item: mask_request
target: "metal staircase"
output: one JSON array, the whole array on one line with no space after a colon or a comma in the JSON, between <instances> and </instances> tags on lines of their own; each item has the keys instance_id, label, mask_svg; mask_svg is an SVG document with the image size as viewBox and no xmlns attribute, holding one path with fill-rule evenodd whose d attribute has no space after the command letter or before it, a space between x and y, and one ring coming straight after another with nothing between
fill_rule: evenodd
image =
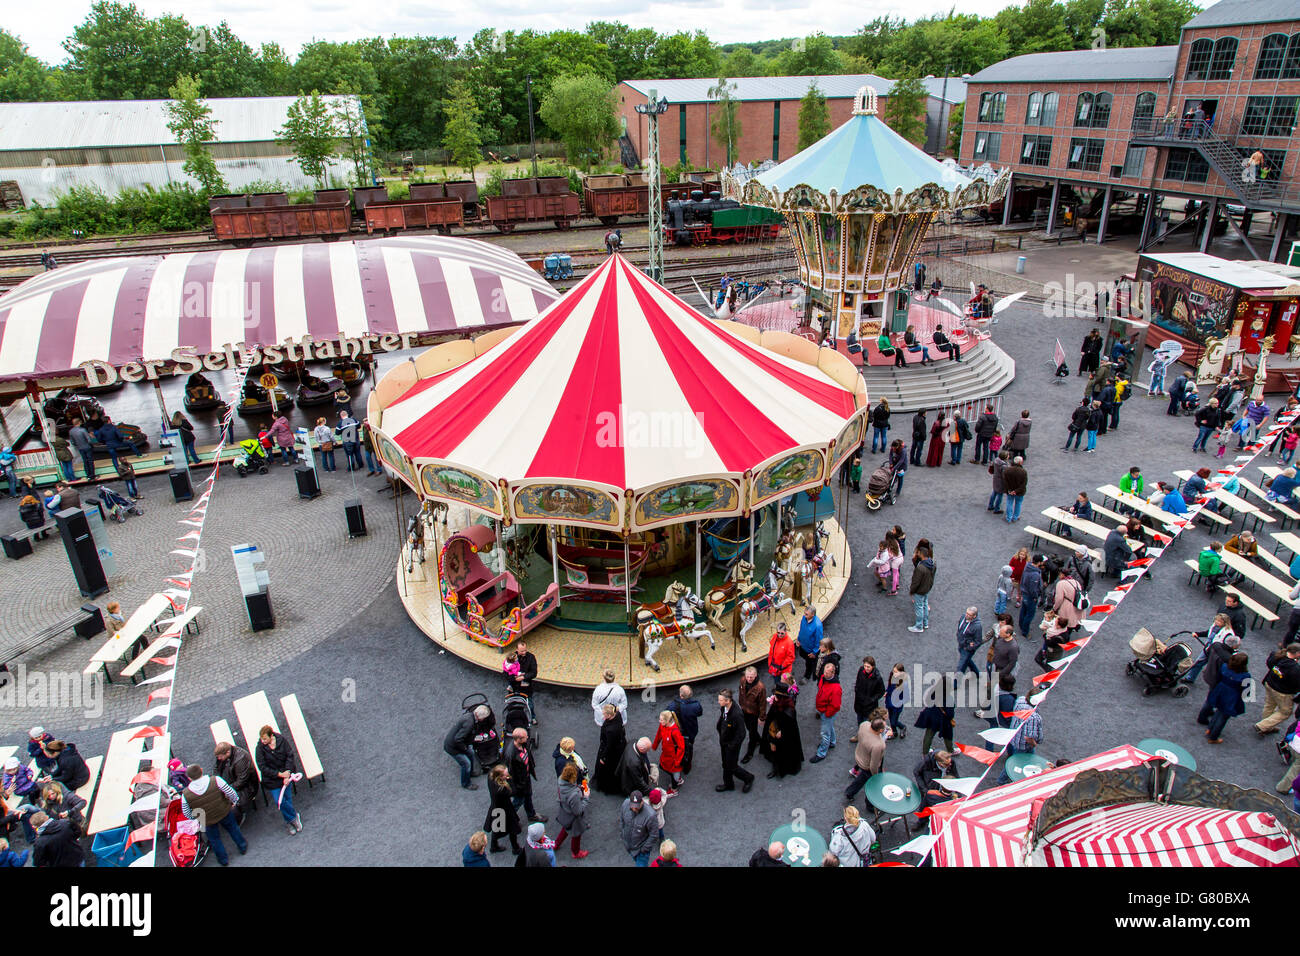
<instances>
[{"instance_id":1,"label":"metal staircase","mask_svg":"<svg viewBox=\"0 0 1300 956\"><path fill-rule=\"evenodd\" d=\"M1216 134L1210 123L1202 121L1185 126L1182 118L1168 122L1158 118L1133 121L1129 145L1188 149L1198 152L1232 192L1250 209L1292 213L1300 212L1300 187L1292 183L1283 183L1274 177L1247 183L1242 180L1242 156L1237 146Z\"/></svg>"}]
</instances>

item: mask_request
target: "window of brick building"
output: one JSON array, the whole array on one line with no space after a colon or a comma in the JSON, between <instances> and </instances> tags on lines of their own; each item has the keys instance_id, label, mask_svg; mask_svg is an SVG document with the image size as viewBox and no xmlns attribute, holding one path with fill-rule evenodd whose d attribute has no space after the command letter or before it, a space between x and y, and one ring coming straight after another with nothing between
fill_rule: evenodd
<instances>
[{"instance_id":1,"label":"window of brick building","mask_svg":"<svg viewBox=\"0 0 1300 956\"><path fill-rule=\"evenodd\" d=\"M1139 129L1149 128L1154 120L1156 97L1155 92L1144 92L1137 95L1133 119L1133 129Z\"/></svg>"},{"instance_id":2,"label":"window of brick building","mask_svg":"<svg viewBox=\"0 0 1300 956\"><path fill-rule=\"evenodd\" d=\"M977 131L975 138L975 144L973 160L994 162L999 159L1001 134L982 131Z\"/></svg>"},{"instance_id":3,"label":"window of brick building","mask_svg":"<svg viewBox=\"0 0 1300 956\"><path fill-rule=\"evenodd\" d=\"M1297 116L1297 107L1300 97L1292 96L1253 96L1247 98L1244 111L1241 131L1243 135L1266 136L1290 136L1296 124Z\"/></svg>"},{"instance_id":4,"label":"window of brick building","mask_svg":"<svg viewBox=\"0 0 1300 956\"><path fill-rule=\"evenodd\" d=\"M1124 178L1140 177L1143 172L1146 156L1146 148L1129 146L1126 153L1120 176Z\"/></svg>"},{"instance_id":5,"label":"window of brick building","mask_svg":"<svg viewBox=\"0 0 1300 956\"><path fill-rule=\"evenodd\" d=\"M1029 93L1026 115L1026 125L1040 125L1040 120L1042 104L1042 94L1035 92Z\"/></svg>"},{"instance_id":6,"label":"window of brick building","mask_svg":"<svg viewBox=\"0 0 1300 956\"><path fill-rule=\"evenodd\" d=\"M686 121L687 109L685 104L679 104L679 162L685 164L687 161L687 128Z\"/></svg>"},{"instance_id":7,"label":"window of brick building","mask_svg":"<svg viewBox=\"0 0 1300 956\"><path fill-rule=\"evenodd\" d=\"M1208 39L1203 38L1195 41L1191 45L1185 77L1188 80L1206 80L1214 50L1214 42Z\"/></svg>"},{"instance_id":8,"label":"window of brick building","mask_svg":"<svg viewBox=\"0 0 1300 956\"><path fill-rule=\"evenodd\" d=\"M982 122L1002 122L1005 116L1006 92L981 94L979 109L978 120Z\"/></svg>"},{"instance_id":9,"label":"window of brick building","mask_svg":"<svg viewBox=\"0 0 1300 956\"><path fill-rule=\"evenodd\" d=\"M1266 35L1262 41L1255 69L1255 79L1277 79L1281 78L1283 64L1288 47L1290 38L1284 33Z\"/></svg>"},{"instance_id":10,"label":"window of brick building","mask_svg":"<svg viewBox=\"0 0 1300 956\"><path fill-rule=\"evenodd\" d=\"M1208 167L1205 161L1197 151L1177 148L1169 150L1167 158L1164 175L1164 179L1195 183L1205 183L1208 178Z\"/></svg>"},{"instance_id":11,"label":"window of brick building","mask_svg":"<svg viewBox=\"0 0 1300 956\"><path fill-rule=\"evenodd\" d=\"M1099 170L1104 152L1104 140L1073 138L1070 144L1070 151L1067 160L1067 168L1075 170L1081 170L1094 172Z\"/></svg>"},{"instance_id":12,"label":"window of brick building","mask_svg":"<svg viewBox=\"0 0 1300 956\"><path fill-rule=\"evenodd\" d=\"M1041 166L1049 166L1052 142L1051 136L1026 135L1023 141L1020 159L1023 164Z\"/></svg>"},{"instance_id":13,"label":"window of brick building","mask_svg":"<svg viewBox=\"0 0 1300 956\"><path fill-rule=\"evenodd\" d=\"M779 161L780 133L780 101L773 101L773 150L772 155L773 161Z\"/></svg>"},{"instance_id":14,"label":"window of brick building","mask_svg":"<svg viewBox=\"0 0 1300 956\"><path fill-rule=\"evenodd\" d=\"M1230 79L1234 68L1238 44L1237 38L1232 37L1222 37L1215 42L1213 54L1206 78L1212 80L1223 80Z\"/></svg>"}]
</instances>

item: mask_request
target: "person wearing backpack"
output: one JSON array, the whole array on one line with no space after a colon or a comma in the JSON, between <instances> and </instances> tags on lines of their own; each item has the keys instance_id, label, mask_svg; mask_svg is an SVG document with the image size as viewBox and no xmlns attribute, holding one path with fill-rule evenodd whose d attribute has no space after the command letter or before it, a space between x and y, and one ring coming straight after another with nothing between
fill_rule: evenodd
<instances>
[{"instance_id":1,"label":"person wearing backpack","mask_svg":"<svg viewBox=\"0 0 1300 956\"><path fill-rule=\"evenodd\" d=\"M247 852L248 844L238 826L234 813L239 798L235 790L223 778L206 775L198 764L192 764L185 771L191 782L181 793L181 808L186 819L198 821L201 829L206 835L220 865L225 866L230 862L217 826L225 830L234 842L241 855Z\"/></svg>"},{"instance_id":2,"label":"person wearing backpack","mask_svg":"<svg viewBox=\"0 0 1300 956\"><path fill-rule=\"evenodd\" d=\"M973 439L973 434L968 423L960 414L955 414L953 422L950 441L951 455L950 462L954 465L960 464L965 441Z\"/></svg>"},{"instance_id":3,"label":"person wearing backpack","mask_svg":"<svg viewBox=\"0 0 1300 956\"><path fill-rule=\"evenodd\" d=\"M1007 433L1005 446L1011 451L1014 456L1026 457L1029 443L1032 423L1029 410L1022 410L1020 419L1015 422Z\"/></svg>"},{"instance_id":4,"label":"person wearing backpack","mask_svg":"<svg viewBox=\"0 0 1300 956\"><path fill-rule=\"evenodd\" d=\"M872 827L861 819L861 815L854 805L844 807L844 821L832 828L828 845L830 851L839 861L841 867L865 867L870 861L870 849L876 841L876 834Z\"/></svg>"}]
</instances>

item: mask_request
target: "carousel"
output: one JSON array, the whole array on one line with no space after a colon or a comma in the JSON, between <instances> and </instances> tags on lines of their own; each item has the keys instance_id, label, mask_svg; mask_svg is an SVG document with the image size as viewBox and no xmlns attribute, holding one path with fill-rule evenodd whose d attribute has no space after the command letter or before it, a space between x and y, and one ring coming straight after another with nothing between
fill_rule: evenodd
<instances>
[{"instance_id":1,"label":"carousel","mask_svg":"<svg viewBox=\"0 0 1300 956\"><path fill-rule=\"evenodd\" d=\"M797 492L820 497L835 469L862 443L867 405L866 386L848 359L799 337L706 318L616 255L525 326L434 347L385 374L369 398L368 419L386 467L418 493L422 507L410 520L397 586L412 620L445 648L484 666L499 670L503 652L526 633L538 651L542 681L588 687L610 666L625 680L646 680L666 664L683 680L719 674L765 658L770 632L782 618L792 624L806 599L824 616L839 602L850 572L850 555L831 506L814 526L792 527L789 503Z\"/></svg>"},{"instance_id":2,"label":"carousel","mask_svg":"<svg viewBox=\"0 0 1300 956\"><path fill-rule=\"evenodd\" d=\"M982 176L968 177L951 164L937 161L893 131L877 114L877 92L867 85L857 92L851 119L823 138L777 166L744 181L724 172L723 187L727 196L749 205L772 209L785 215L811 313L820 318L823 330L842 338L869 340L884 331L902 332L909 322L909 278L923 239L936 216L988 204L1004 195L1010 182L1009 169L997 174L988 166ZM962 309L941 298L936 304L949 312L956 311L962 326L970 326Z\"/></svg>"}]
</instances>

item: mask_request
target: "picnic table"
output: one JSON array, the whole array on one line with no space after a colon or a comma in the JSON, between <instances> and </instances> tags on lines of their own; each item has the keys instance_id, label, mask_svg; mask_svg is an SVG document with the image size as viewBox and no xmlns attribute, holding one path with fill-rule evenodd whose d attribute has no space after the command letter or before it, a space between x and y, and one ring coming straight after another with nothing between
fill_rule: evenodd
<instances>
[{"instance_id":1,"label":"picnic table","mask_svg":"<svg viewBox=\"0 0 1300 956\"><path fill-rule=\"evenodd\" d=\"M112 680L106 665L121 660L137 642L142 640L150 629L155 629L162 623L157 620L161 614L171 609L171 604L167 597L161 594L154 594L128 618L119 631L115 634L93 655L84 671L88 675L93 675L102 669L110 684ZM165 623L178 631L196 615L201 608L191 608L183 617L170 619ZM134 682L134 671L131 677Z\"/></svg>"},{"instance_id":2,"label":"picnic table","mask_svg":"<svg viewBox=\"0 0 1300 956\"><path fill-rule=\"evenodd\" d=\"M1219 553L1221 560L1230 568L1239 573L1252 583L1274 595L1278 600L1278 608L1282 602L1294 604L1288 597L1294 586L1284 582L1251 561L1225 549Z\"/></svg>"},{"instance_id":3,"label":"picnic table","mask_svg":"<svg viewBox=\"0 0 1300 956\"><path fill-rule=\"evenodd\" d=\"M1058 507L1053 506L1043 510L1041 513L1059 526L1064 525L1074 530L1081 532L1104 542L1112 529L1086 519L1081 519ZM1142 546L1142 542L1125 537L1129 547L1135 549Z\"/></svg>"},{"instance_id":4,"label":"picnic table","mask_svg":"<svg viewBox=\"0 0 1300 956\"><path fill-rule=\"evenodd\" d=\"M1049 541L1062 546L1073 552L1081 547L1085 547L1092 561L1103 561L1103 553L1098 549L1092 548L1075 541L1061 537L1048 531L1044 531L1033 526L1026 526L1023 530L1031 535L1031 546L1036 550L1040 540Z\"/></svg>"},{"instance_id":5,"label":"picnic table","mask_svg":"<svg viewBox=\"0 0 1300 956\"><path fill-rule=\"evenodd\" d=\"M301 770L310 787L312 779L317 777L324 778L324 770L295 693L280 698L280 702L298 758Z\"/></svg>"},{"instance_id":6,"label":"picnic table","mask_svg":"<svg viewBox=\"0 0 1300 956\"><path fill-rule=\"evenodd\" d=\"M1137 518L1146 532L1152 536L1154 541L1160 545L1167 544L1171 539L1168 533L1155 527L1155 522L1147 515L1123 515L1093 501L1091 505L1094 512L1114 521L1120 526L1124 525L1131 516Z\"/></svg>"},{"instance_id":7,"label":"picnic table","mask_svg":"<svg viewBox=\"0 0 1300 956\"><path fill-rule=\"evenodd\" d=\"M1115 485L1103 485L1098 490L1104 495L1104 499L1112 499L1143 514L1150 516L1169 528L1184 520L1190 520L1189 516L1178 516L1157 507L1134 495L1124 493ZM1203 508L1199 515L1229 526L1232 522L1228 518Z\"/></svg>"},{"instance_id":8,"label":"picnic table","mask_svg":"<svg viewBox=\"0 0 1300 956\"><path fill-rule=\"evenodd\" d=\"M1266 491L1262 488L1239 474L1237 478L1239 486L1264 501L1267 506L1275 510L1281 519L1283 530L1287 527L1288 522L1300 521L1300 513L1285 504L1268 500Z\"/></svg>"},{"instance_id":9,"label":"picnic table","mask_svg":"<svg viewBox=\"0 0 1300 956\"><path fill-rule=\"evenodd\" d=\"M131 739L140 729L131 726L114 733L101 769L99 790L86 832L91 835L127 825L129 809L134 799L132 781L142 770L141 763L147 752L153 752L152 766L165 774L170 745L169 735Z\"/></svg>"},{"instance_id":10,"label":"picnic table","mask_svg":"<svg viewBox=\"0 0 1300 956\"><path fill-rule=\"evenodd\" d=\"M1270 533L1277 543L1273 551L1276 553L1278 547L1285 547L1295 555L1300 555L1300 535L1291 532L1279 531Z\"/></svg>"}]
</instances>

